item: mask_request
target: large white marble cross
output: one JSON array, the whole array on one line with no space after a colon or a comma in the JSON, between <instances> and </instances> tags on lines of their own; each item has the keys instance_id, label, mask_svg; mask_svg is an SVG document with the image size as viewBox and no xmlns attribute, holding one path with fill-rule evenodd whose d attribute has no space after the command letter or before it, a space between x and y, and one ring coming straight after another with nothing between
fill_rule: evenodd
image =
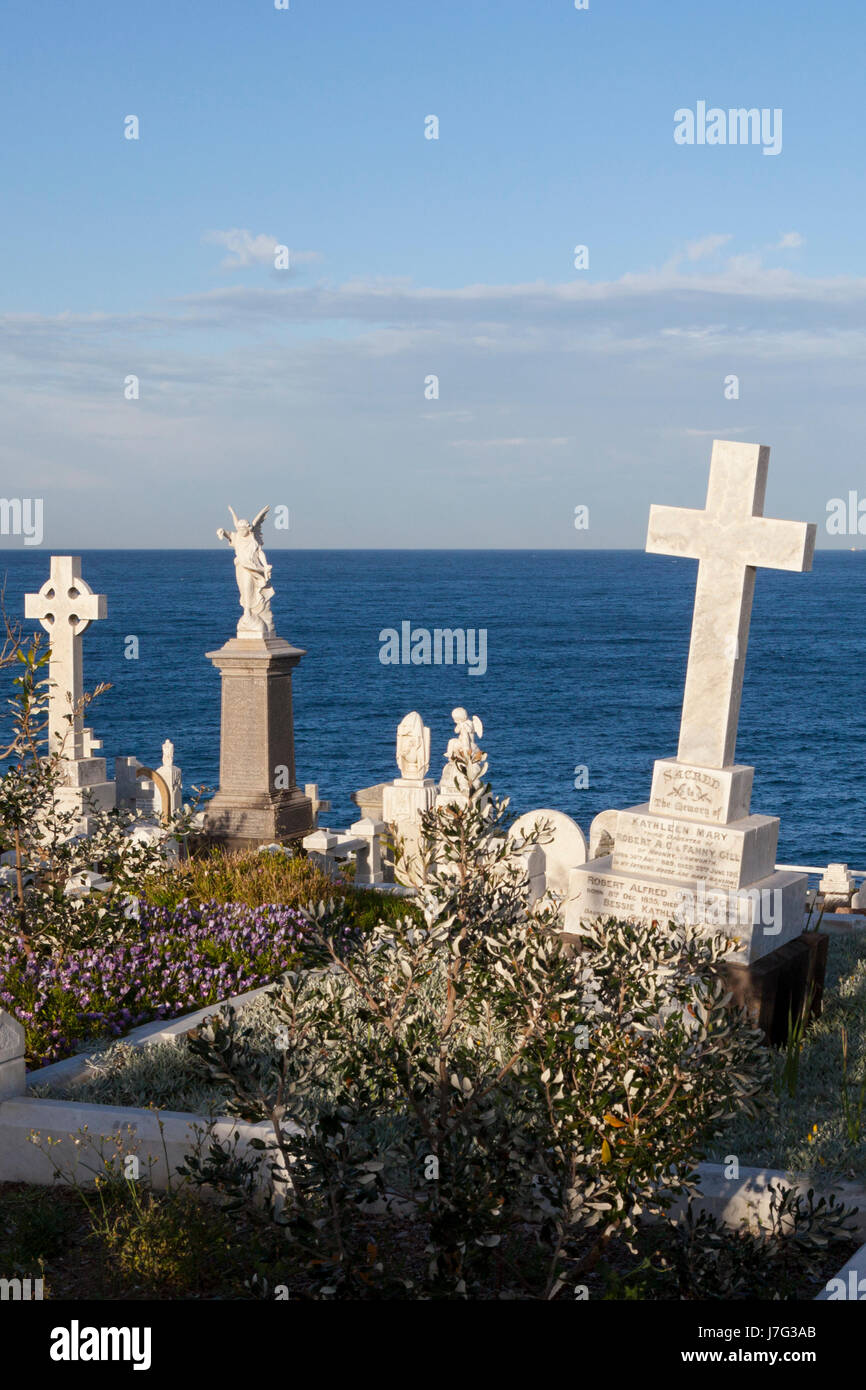
<instances>
[{"instance_id":1,"label":"large white marble cross","mask_svg":"<svg viewBox=\"0 0 866 1390\"><path fill-rule=\"evenodd\" d=\"M756 566L803 572L811 568L816 532L816 525L762 517L769 460L768 446L715 440L713 447L705 511L659 506L651 506L646 550L652 553L698 558L699 565L678 751L679 761L715 768L733 765L755 578Z\"/></svg>"},{"instance_id":2,"label":"large white marble cross","mask_svg":"<svg viewBox=\"0 0 866 1390\"><path fill-rule=\"evenodd\" d=\"M53 752L61 748L65 759L79 759L84 756L83 737L83 712L80 707L83 691L83 673L81 636L91 621L107 617L107 601L105 596L95 594L82 578L80 557L51 556L50 577L37 593L25 595L25 617L38 620L50 637L49 749Z\"/></svg>"}]
</instances>

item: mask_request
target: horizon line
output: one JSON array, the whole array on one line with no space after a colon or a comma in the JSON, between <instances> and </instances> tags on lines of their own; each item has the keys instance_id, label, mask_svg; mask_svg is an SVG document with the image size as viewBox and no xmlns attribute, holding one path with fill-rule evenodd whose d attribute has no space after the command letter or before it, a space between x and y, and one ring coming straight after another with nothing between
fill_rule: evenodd
<instances>
[{"instance_id":1,"label":"horizon line","mask_svg":"<svg viewBox=\"0 0 866 1390\"><path fill-rule=\"evenodd\" d=\"M569 554L592 553L648 553L643 546L590 546L570 547L532 546L511 547L499 546L456 547L432 546L405 547L389 546L340 547L336 546L276 546L266 543L266 548L273 553L426 553L508 553L519 554L530 553ZM224 547L200 546L148 546L126 547L91 546L63 547L57 545L32 547L23 545L0 551L0 555L34 554L32 555L91 553L226 553ZM815 553L866 553L866 546L815 546ZM662 556L661 558L695 558L687 556Z\"/></svg>"}]
</instances>

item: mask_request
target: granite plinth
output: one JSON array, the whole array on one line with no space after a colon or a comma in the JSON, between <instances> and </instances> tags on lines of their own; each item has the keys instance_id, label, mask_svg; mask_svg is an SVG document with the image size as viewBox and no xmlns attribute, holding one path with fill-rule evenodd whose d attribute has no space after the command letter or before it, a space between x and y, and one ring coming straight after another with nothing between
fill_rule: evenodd
<instances>
[{"instance_id":1,"label":"granite plinth","mask_svg":"<svg viewBox=\"0 0 866 1390\"><path fill-rule=\"evenodd\" d=\"M751 964L729 962L726 969L727 979L732 992L732 1006L744 1008L752 1024L762 1030L768 1043L775 1046L784 1045L788 1039L790 1019L798 1020L805 1011L810 1020L820 1017L829 937L817 932L805 932L780 946Z\"/></svg>"},{"instance_id":2,"label":"granite plinth","mask_svg":"<svg viewBox=\"0 0 866 1390\"><path fill-rule=\"evenodd\" d=\"M305 652L277 637L235 637L216 651L207 654L222 676L220 787L205 811L205 835L229 848L242 848L257 844L299 838L314 830L313 802L296 785L293 726L292 672Z\"/></svg>"}]
</instances>

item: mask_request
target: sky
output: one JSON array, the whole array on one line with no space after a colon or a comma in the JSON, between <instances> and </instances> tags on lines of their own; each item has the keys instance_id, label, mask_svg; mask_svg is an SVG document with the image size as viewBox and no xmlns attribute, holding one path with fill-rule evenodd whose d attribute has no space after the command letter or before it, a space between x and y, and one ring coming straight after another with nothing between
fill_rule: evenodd
<instances>
[{"instance_id":1,"label":"sky","mask_svg":"<svg viewBox=\"0 0 866 1390\"><path fill-rule=\"evenodd\" d=\"M502 548L643 547L650 502L703 506L713 438L760 442L772 449L766 514L818 522L820 546L862 547L856 503L866 512L863 387L866 364L862 62L866 21L860 4L594 0L578 11L573 0L288 0L191 0L123 5L115 0L4 0L0 23L0 495L43 500L45 549L214 546L229 505L249 517L266 503L289 508L290 527L264 533L270 547ZM743 107L768 113L761 143L677 143L684 116ZM844 534L826 532L835 498L849 507ZM588 526L575 528L575 507L588 508Z\"/></svg>"}]
</instances>

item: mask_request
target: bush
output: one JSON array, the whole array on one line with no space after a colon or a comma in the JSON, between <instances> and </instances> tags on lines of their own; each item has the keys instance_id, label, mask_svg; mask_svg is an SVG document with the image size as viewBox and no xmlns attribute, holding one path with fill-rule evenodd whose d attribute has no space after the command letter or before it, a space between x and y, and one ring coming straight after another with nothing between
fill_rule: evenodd
<instances>
[{"instance_id":1,"label":"bush","mask_svg":"<svg viewBox=\"0 0 866 1390\"><path fill-rule=\"evenodd\" d=\"M454 757L463 801L428 813L423 830L431 869L418 901L425 920L380 924L345 957L326 911L310 922L325 971L290 974L274 998L281 1025L274 1056L262 1059L236 1018L214 1019L190 1044L216 1075L232 1081L236 1113L272 1123L271 1166L276 1214L286 1230L288 1254L303 1264L316 1296L479 1297L496 1288L501 1296L553 1298L579 1281L615 1235L631 1245L643 1214L663 1212L675 1196L694 1192L696 1163L718 1125L740 1109L753 1109L769 1072L761 1035L731 1008L719 965L728 941L704 937L695 928L643 927L612 921L582 931L577 952L563 942L553 907L530 908L527 873L505 836L508 803L492 800L480 753ZM373 1202L385 1211L410 1213L427 1244L421 1271L371 1258L361 1213ZM190 1166L200 1182L215 1177L205 1162Z\"/></svg>"},{"instance_id":2,"label":"bush","mask_svg":"<svg viewBox=\"0 0 866 1390\"><path fill-rule=\"evenodd\" d=\"M0 947L16 938L26 951L59 951L112 942L130 934L128 898L164 861L169 841L181 842L189 834L192 811L187 809L166 826L143 828L142 817L130 812L90 809L88 834L80 833L79 809L64 805L65 772L63 758L66 739L48 748L48 709L50 681L44 674L50 658L36 637L25 647L6 622L7 640L0 652L0 669L14 663L18 672L12 684L10 741L0 749L0 761L9 761L0 781L0 847L13 858L0 875ZM88 869L111 879L111 892L72 896L66 890L70 879ZM101 686L81 700L75 712L79 717L92 699L108 687Z\"/></svg>"}]
</instances>

